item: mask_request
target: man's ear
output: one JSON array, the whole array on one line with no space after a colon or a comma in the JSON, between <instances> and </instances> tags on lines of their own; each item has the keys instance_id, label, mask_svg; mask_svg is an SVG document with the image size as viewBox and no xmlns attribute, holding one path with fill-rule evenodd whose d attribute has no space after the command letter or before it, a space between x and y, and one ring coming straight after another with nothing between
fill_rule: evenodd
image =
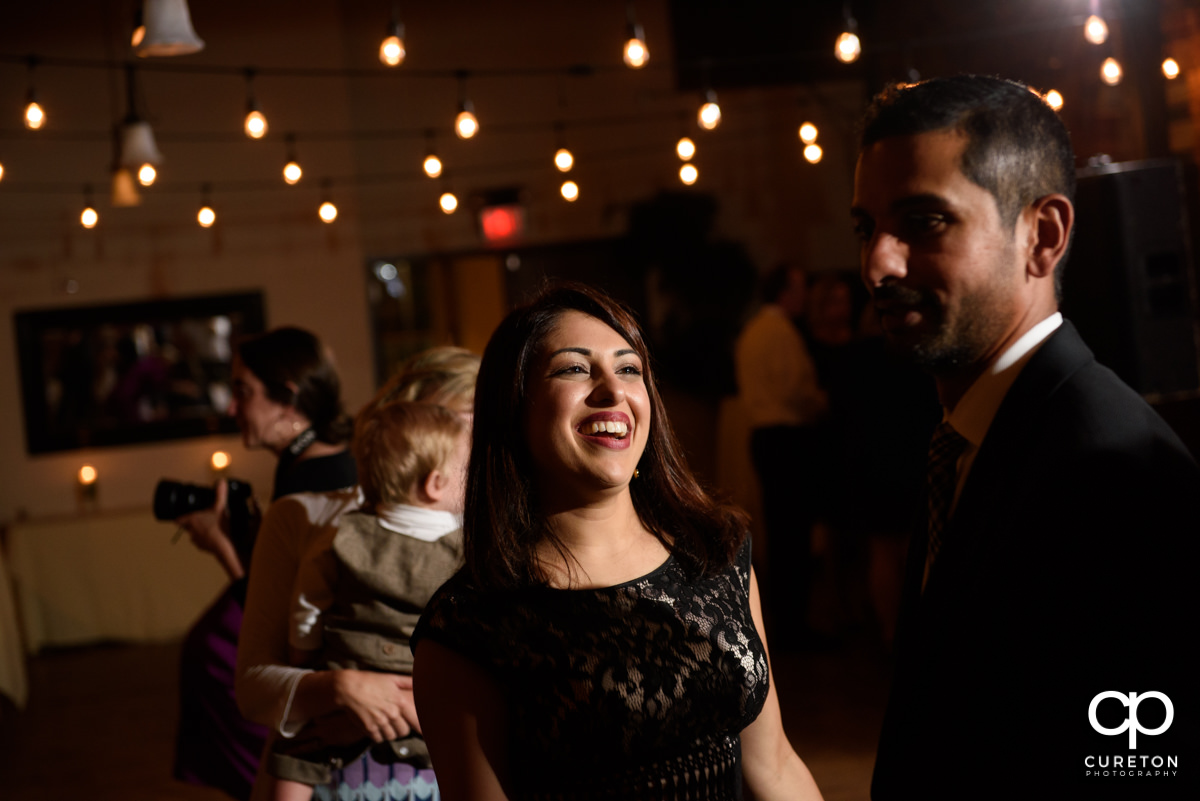
<instances>
[{"instance_id":1,"label":"man's ear","mask_svg":"<svg viewBox=\"0 0 1200 801\"><path fill-rule=\"evenodd\" d=\"M1051 194L1035 200L1025 212L1031 217L1031 232L1032 246L1027 263L1027 271L1031 277L1043 278L1051 277L1056 266L1066 253L1074 220L1073 203L1063 194Z\"/></svg>"}]
</instances>

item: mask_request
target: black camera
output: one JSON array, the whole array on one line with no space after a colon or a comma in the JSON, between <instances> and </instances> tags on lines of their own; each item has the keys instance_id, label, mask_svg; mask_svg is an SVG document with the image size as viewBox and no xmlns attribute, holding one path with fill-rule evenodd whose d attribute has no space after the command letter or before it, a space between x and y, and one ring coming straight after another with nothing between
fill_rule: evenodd
<instances>
[{"instance_id":1,"label":"black camera","mask_svg":"<svg viewBox=\"0 0 1200 801\"><path fill-rule=\"evenodd\" d=\"M235 479L228 479L227 509L229 516L229 536L243 565L248 568L259 521L258 509L253 497L251 485L247 482ZM190 513L212 508L216 502L216 488L162 479L158 484L154 493L153 512L157 520L172 521Z\"/></svg>"}]
</instances>

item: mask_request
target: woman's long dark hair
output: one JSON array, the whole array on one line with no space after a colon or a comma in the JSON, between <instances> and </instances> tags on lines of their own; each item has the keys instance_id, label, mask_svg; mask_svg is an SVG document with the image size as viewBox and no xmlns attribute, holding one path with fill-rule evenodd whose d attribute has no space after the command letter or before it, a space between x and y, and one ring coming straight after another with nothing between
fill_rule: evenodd
<instances>
[{"instance_id":1,"label":"woman's long dark hair","mask_svg":"<svg viewBox=\"0 0 1200 801\"><path fill-rule=\"evenodd\" d=\"M319 441L329 444L339 444L349 441L353 433L353 419L344 411L340 394L340 379L321 342L314 334L299 328L281 327L242 341L237 346L238 358L263 384L268 398L278 403L293 406L309 420ZM296 386L294 392L288 383Z\"/></svg>"},{"instance_id":2,"label":"woman's long dark hair","mask_svg":"<svg viewBox=\"0 0 1200 801\"><path fill-rule=\"evenodd\" d=\"M530 369L545 339L565 312L576 311L594 317L617 331L640 356L651 409L649 438L639 466L639 476L630 484L633 503L641 522L684 564L698 573L711 574L730 564L747 531L747 517L740 509L718 503L703 490L693 476L672 431L653 374L646 344L632 313L603 293L584 284L564 283L547 287L532 301L510 313L493 334L484 353L476 388L472 450L467 484L464 529L466 567L471 580L481 587L510 588L546 584L546 575L538 561L538 544L546 539L566 558L566 549L546 521L531 480L534 472L526 443L524 425Z\"/></svg>"}]
</instances>

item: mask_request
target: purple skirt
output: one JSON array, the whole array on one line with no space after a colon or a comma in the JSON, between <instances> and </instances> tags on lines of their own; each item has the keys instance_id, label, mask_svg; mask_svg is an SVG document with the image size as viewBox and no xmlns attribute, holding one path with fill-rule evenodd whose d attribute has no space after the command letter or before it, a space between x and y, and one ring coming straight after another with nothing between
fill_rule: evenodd
<instances>
[{"instance_id":1,"label":"purple skirt","mask_svg":"<svg viewBox=\"0 0 1200 801\"><path fill-rule=\"evenodd\" d=\"M384 765L374 761L368 753L354 763L334 772L333 779L329 785L315 787L314 801L441 801L433 770L418 769L406 764Z\"/></svg>"},{"instance_id":2,"label":"purple skirt","mask_svg":"<svg viewBox=\"0 0 1200 801\"><path fill-rule=\"evenodd\" d=\"M268 729L242 717L236 706L234 691L237 645L243 614L239 582L233 582L211 605L188 633L182 648L180 678L180 718L176 746L174 774L179 781L218 788L239 801L249 800Z\"/></svg>"}]
</instances>

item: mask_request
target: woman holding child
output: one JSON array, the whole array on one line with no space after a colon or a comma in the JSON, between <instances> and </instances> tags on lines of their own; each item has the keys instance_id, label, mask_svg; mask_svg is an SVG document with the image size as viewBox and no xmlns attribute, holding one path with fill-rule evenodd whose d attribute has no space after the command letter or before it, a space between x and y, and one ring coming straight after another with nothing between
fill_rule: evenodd
<instances>
[{"instance_id":1,"label":"woman holding child","mask_svg":"<svg viewBox=\"0 0 1200 801\"><path fill-rule=\"evenodd\" d=\"M596 290L572 284L550 290L506 318L491 339L480 368L464 527L466 565L432 600L412 641L416 652L415 685L424 729L445 801L492 801L498 799L741 799L743 779L756 799L820 799L815 783L784 735L762 633L761 612L743 513L712 501L690 474L666 418L641 334L630 313Z\"/></svg>"},{"instance_id":2,"label":"woman holding child","mask_svg":"<svg viewBox=\"0 0 1200 801\"><path fill-rule=\"evenodd\" d=\"M459 348L436 348L410 359L358 416L353 447L362 486L345 492L296 494L276 501L265 517L256 548L238 658L237 699L244 716L269 726L276 738L291 739L299 733L306 747L283 746L267 761L281 777L321 783L330 765L335 766L328 786L317 787L318 798L344 790L369 798L428 797L435 787L431 771L379 761L368 754L354 760L367 738L373 742L403 741L416 723L410 676L378 670L407 670L401 653L376 662L350 647L364 644L379 648L410 633L425 597L450 573L461 546L457 532L470 412L479 357ZM429 586L406 599L410 620L398 622L367 601L394 597L402 567L389 556L369 553L369 548L408 548L407 539L438 543L433 549L451 560L420 579ZM261 770L254 788L254 799L308 797L309 787L290 785ZM285 756L320 764L316 773L290 772ZM354 620L360 607L368 610L367 622ZM415 409L416 403L437 405L437 411ZM350 746L344 750L322 751L320 746ZM334 664L352 669L328 670ZM363 513L353 513L365 502Z\"/></svg>"}]
</instances>

